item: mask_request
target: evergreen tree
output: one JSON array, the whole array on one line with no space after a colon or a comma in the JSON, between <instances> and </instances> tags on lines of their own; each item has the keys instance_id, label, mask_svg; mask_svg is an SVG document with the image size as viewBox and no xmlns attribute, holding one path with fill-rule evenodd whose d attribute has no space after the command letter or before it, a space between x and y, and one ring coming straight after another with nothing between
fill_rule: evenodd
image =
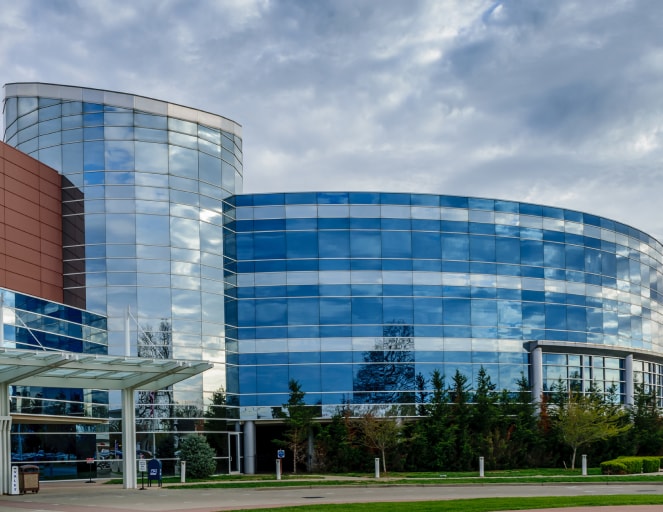
<instances>
[{"instance_id":1,"label":"evergreen tree","mask_svg":"<svg viewBox=\"0 0 663 512\"><path fill-rule=\"evenodd\" d=\"M473 396L473 405L470 412L470 423L472 427L473 451L476 456L483 456L490 467L495 467L499 452L503 450L504 440L500 429L499 421L498 395L495 390L496 386L482 365L477 375L476 389Z\"/></svg>"},{"instance_id":2,"label":"evergreen tree","mask_svg":"<svg viewBox=\"0 0 663 512\"><path fill-rule=\"evenodd\" d=\"M650 392L647 392L644 384L640 383L635 388L634 404L630 411L630 415L633 426L629 436L633 449L633 453L637 455L658 455L662 453L663 449L663 422L660 415L658 405L658 398L653 388Z\"/></svg>"},{"instance_id":3,"label":"evergreen tree","mask_svg":"<svg viewBox=\"0 0 663 512\"><path fill-rule=\"evenodd\" d=\"M289 449L292 455L293 465L293 473L296 474L298 464L306 462L307 456L307 446L309 437L312 433L313 420L317 414L317 409L306 404L304 400L305 392L301 390L301 386L297 380L290 380L288 385L290 392L288 402L283 404L282 409L276 412L277 416L284 420L285 427L285 431L284 435L285 439L283 444Z\"/></svg>"},{"instance_id":4,"label":"evergreen tree","mask_svg":"<svg viewBox=\"0 0 663 512\"><path fill-rule=\"evenodd\" d=\"M207 478L213 474L216 468L216 462L214 459L214 451L209 445L204 436L196 435L192 435L184 438L180 444L180 456L181 460L186 461L186 470L188 475L194 478Z\"/></svg>"},{"instance_id":5,"label":"evergreen tree","mask_svg":"<svg viewBox=\"0 0 663 512\"><path fill-rule=\"evenodd\" d=\"M452 385L449 391L449 395L451 402L451 409L450 414L452 423L455 427L456 431L454 451L455 457L453 462L452 469L459 470L470 470L472 466L474 455L472 450L471 435L471 417L469 405L468 378L457 369L452 380Z\"/></svg>"}]
</instances>

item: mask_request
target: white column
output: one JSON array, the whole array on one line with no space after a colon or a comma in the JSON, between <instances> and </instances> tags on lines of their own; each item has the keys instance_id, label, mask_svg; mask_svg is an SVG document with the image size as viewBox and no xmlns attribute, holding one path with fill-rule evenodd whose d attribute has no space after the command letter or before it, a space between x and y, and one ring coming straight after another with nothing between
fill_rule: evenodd
<instances>
[{"instance_id":1,"label":"white column","mask_svg":"<svg viewBox=\"0 0 663 512\"><path fill-rule=\"evenodd\" d=\"M9 494L11 486L11 447L10 434L12 419L9 413L9 385L6 383L0 383L0 495Z\"/></svg>"},{"instance_id":2,"label":"white column","mask_svg":"<svg viewBox=\"0 0 663 512\"><path fill-rule=\"evenodd\" d=\"M122 426L123 424L122 437L123 471L123 485L125 489L133 489L137 488L136 451L136 430L135 407L135 395L133 387L128 389L123 389L121 393L122 401Z\"/></svg>"},{"instance_id":3,"label":"white column","mask_svg":"<svg viewBox=\"0 0 663 512\"><path fill-rule=\"evenodd\" d=\"M628 354L625 359L625 406L634 406L634 382L633 359L633 354Z\"/></svg>"},{"instance_id":4,"label":"white column","mask_svg":"<svg viewBox=\"0 0 663 512\"><path fill-rule=\"evenodd\" d=\"M255 459L256 455L255 450L256 438L255 425L254 421L249 420L244 422L244 468L245 474L255 474Z\"/></svg>"},{"instance_id":5,"label":"white column","mask_svg":"<svg viewBox=\"0 0 663 512\"><path fill-rule=\"evenodd\" d=\"M542 352L542 347L535 347L530 354L531 375L532 380L531 384L532 402L536 404L540 403L543 390Z\"/></svg>"}]
</instances>

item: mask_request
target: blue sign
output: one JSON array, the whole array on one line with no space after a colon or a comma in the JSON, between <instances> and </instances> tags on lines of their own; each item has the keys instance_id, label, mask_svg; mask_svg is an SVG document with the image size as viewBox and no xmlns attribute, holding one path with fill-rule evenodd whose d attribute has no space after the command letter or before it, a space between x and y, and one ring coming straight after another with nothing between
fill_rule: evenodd
<instances>
[{"instance_id":1,"label":"blue sign","mask_svg":"<svg viewBox=\"0 0 663 512\"><path fill-rule=\"evenodd\" d=\"M285 450L281 449L280 448L277 452L277 456L280 460L281 459L285 458Z\"/></svg>"}]
</instances>

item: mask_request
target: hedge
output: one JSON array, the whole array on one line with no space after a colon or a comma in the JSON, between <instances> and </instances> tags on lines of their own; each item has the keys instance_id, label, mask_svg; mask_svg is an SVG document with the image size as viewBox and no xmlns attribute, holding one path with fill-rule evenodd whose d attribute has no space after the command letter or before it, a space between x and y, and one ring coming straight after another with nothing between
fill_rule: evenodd
<instances>
[{"instance_id":1,"label":"hedge","mask_svg":"<svg viewBox=\"0 0 663 512\"><path fill-rule=\"evenodd\" d=\"M654 473L660 471L661 458L653 456L643 457L630 456L628 457L623 457L603 462L600 465L602 474L626 474L649 473Z\"/></svg>"}]
</instances>

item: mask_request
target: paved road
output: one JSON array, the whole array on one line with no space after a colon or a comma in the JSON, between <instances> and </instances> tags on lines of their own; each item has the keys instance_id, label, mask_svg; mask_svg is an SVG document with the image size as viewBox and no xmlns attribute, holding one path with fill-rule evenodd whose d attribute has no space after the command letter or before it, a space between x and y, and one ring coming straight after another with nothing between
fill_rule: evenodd
<instances>
[{"instance_id":1,"label":"paved road","mask_svg":"<svg viewBox=\"0 0 663 512\"><path fill-rule=\"evenodd\" d=\"M0 496L0 512L120 512L124 511L149 512L211 512L294 505L332 503L443 500L460 498L603 495L626 494L663 494L663 484L593 484L523 485L419 486L315 487L252 489L172 489L153 487L142 490L124 490L121 486L79 482L42 482L40 493L15 496ZM630 507L600 508L600 512L661 512L663 506L647 507ZM593 510L588 508L576 508L574 512ZM556 512L570 512L570 509L556 509Z\"/></svg>"}]
</instances>

